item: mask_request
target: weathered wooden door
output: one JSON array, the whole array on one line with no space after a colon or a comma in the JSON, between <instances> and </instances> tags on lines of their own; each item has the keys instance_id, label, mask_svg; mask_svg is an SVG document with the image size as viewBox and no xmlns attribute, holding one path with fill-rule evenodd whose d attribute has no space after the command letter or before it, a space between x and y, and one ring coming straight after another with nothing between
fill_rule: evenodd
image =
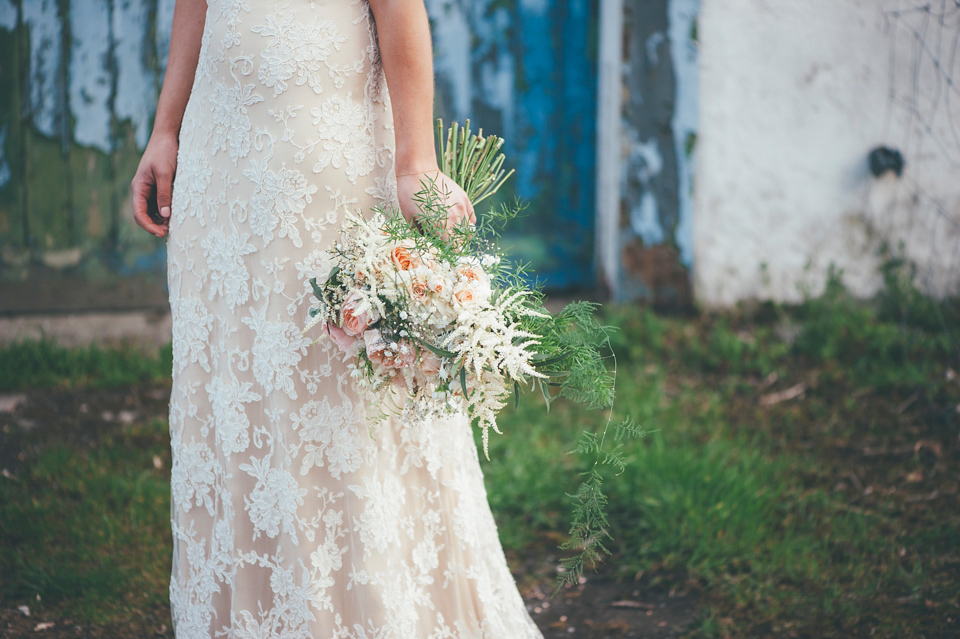
<instances>
[{"instance_id":1,"label":"weathered wooden door","mask_svg":"<svg viewBox=\"0 0 960 639\"><path fill-rule=\"evenodd\" d=\"M0 0L0 313L165 306L164 245L133 225L128 185L149 134L168 47L174 0ZM509 162L518 171L509 193L529 202L528 214L513 226L504 240L520 260L528 261L550 289L592 284L594 131L596 74L594 53L596 0L427 0L437 49L438 111L448 119L473 119L474 125L506 137Z\"/></svg>"},{"instance_id":2,"label":"weathered wooden door","mask_svg":"<svg viewBox=\"0 0 960 639\"><path fill-rule=\"evenodd\" d=\"M164 306L165 299L163 270L164 244L133 227L128 185L149 133L163 59L164 29L157 24L169 22L170 0L0 0L0 313Z\"/></svg>"}]
</instances>

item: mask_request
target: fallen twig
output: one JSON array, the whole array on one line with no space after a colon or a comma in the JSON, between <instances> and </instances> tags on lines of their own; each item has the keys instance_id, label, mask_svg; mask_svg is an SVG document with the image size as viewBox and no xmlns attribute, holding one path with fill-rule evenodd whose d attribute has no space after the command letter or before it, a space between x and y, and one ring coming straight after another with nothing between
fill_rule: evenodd
<instances>
[{"instance_id":1,"label":"fallen twig","mask_svg":"<svg viewBox=\"0 0 960 639\"><path fill-rule=\"evenodd\" d=\"M808 384L805 382L801 382L793 386L784 390L771 393L761 396L759 403L762 406L769 406L796 398L808 389Z\"/></svg>"}]
</instances>

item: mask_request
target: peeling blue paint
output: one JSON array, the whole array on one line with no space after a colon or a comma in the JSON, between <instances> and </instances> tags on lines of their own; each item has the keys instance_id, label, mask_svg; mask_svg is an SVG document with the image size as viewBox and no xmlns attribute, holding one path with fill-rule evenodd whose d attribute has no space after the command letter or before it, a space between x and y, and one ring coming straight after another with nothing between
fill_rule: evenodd
<instances>
[{"instance_id":1,"label":"peeling blue paint","mask_svg":"<svg viewBox=\"0 0 960 639\"><path fill-rule=\"evenodd\" d=\"M691 268L693 261L693 208L694 149L688 154L688 137L696 135L699 113L699 80L696 43L692 38L701 0L669 0L668 8L669 34L676 84L676 97L671 125L673 131L678 169L678 220L674 233L674 239L680 251L682 263Z\"/></svg>"},{"instance_id":2,"label":"peeling blue paint","mask_svg":"<svg viewBox=\"0 0 960 639\"><path fill-rule=\"evenodd\" d=\"M62 41L62 29L58 14L58 7L55 0L31 0L22 4L23 20L30 30L30 104L32 121L36 129L43 134L52 137L58 134L58 125L65 116L63 112L64 104L58 97L59 93L57 85L59 77Z\"/></svg>"},{"instance_id":3,"label":"peeling blue paint","mask_svg":"<svg viewBox=\"0 0 960 639\"><path fill-rule=\"evenodd\" d=\"M652 182L663 170L663 159L656 139L652 138L646 142L634 142L631 146L631 152L627 162L628 169L639 182L642 188L642 196L630 206L630 222L632 231L642 238L645 246L653 246L664 242L665 234L660 219L658 203L653 191Z\"/></svg>"},{"instance_id":4,"label":"peeling blue paint","mask_svg":"<svg viewBox=\"0 0 960 639\"><path fill-rule=\"evenodd\" d=\"M531 261L550 287L561 287L592 282L592 251L596 67L587 47L594 18L590 0L519 0L509 3L498 0L427 0L427 8L432 20L438 90L447 114L461 121L469 117L476 126L506 138L505 152L517 173L510 186L516 195L531 203L529 221L525 222L518 258Z\"/></svg>"},{"instance_id":5,"label":"peeling blue paint","mask_svg":"<svg viewBox=\"0 0 960 639\"><path fill-rule=\"evenodd\" d=\"M662 243L665 236L659 220L659 213L657 201L652 192L646 191L642 195L639 201L632 205L630 215L631 227L634 232L642 238L645 246L652 246Z\"/></svg>"},{"instance_id":6,"label":"peeling blue paint","mask_svg":"<svg viewBox=\"0 0 960 639\"><path fill-rule=\"evenodd\" d=\"M472 36L467 37L471 44L467 66L471 68L474 89L466 112L462 114L461 119L473 118L475 122L506 138L509 144L516 142L514 99L517 65L511 38L511 16L507 8L495 6L497 0L485 0L468 3L472 10L470 28Z\"/></svg>"},{"instance_id":7,"label":"peeling blue paint","mask_svg":"<svg viewBox=\"0 0 960 639\"><path fill-rule=\"evenodd\" d=\"M586 52L592 18L591 3L586 0L568 0L551 4L551 12L543 12L543 2L522 3L513 27L520 32L520 49L517 54L521 61L523 85L516 97L519 138L526 148L519 149L520 167L526 174L518 190L521 197L538 198L546 209L538 233L547 241L552 261L551 268L542 268L547 285L558 287L593 283L592 248L595 178L596 61Z\"/></svg>"},{"instance_id":8,"label":"peeling blue paint","mask_svg":"<svg viewBox=\"0 0 960 639\"><path fill-rule=\"evenodd\" d=\"M157 98L154 74L144 62L144 43L149 41L148 36L147 2L140 2L114 2L113 13L112 36L114 47L113 55L117 69L117 82L114 112L117 119L121 121L127 120L132 124L137 145L141 148L145 147L150 133L151 119L156 107Z\"/></svg>"},{"instance_id":9,"label":"peeling blue paint","mask_svg":"<svg viewBox=\"0 0 960 639\"><path fill-rule=\"evenodd\" d=\"M72 40L69 80L70 109L74 119L74 139L78 144L109 152L113 149L112 122L109 103L111 91L111 80L108 68L110 53L110 29L108 0L87 0L83 3L73 2L70 7L70 17Z\"/></svg>"},{"instance_id":10,"label":"peeling blue paint","mask_svg":"<svg viewBox=\"0 0 960 639\"><path fill-rule=\"evenodd\" d=\"M520 108L518 125L525 133L524 140L518 140L518 196L528 199L537 195L536 179L538 172L550 171L555 162L556 136L543 134L551 127L558 106L549 98L554 85L552 75L556 63L550 43L552 34L550 16L546 13L543 1L526 0L520 3L516 27L522 34L518 45L520 49L518 53L523 85L517 96Z\"/></svg>"},{"instance_id":11,"label":"peeling blue paint","mask_svg":"<svg viewBox=\"0 0 960 639\"><path fill-rule=\"evenodd\" d=\"M0 28L11 31L16 27L16 7L12 4L11 0L0 0Z\"/></svg>"},{"instance_id":12,"label":"peeling blue paint","mask_svg":"<svg viewBox=\"0 0 960 639\"><path fill-rule=\"evenodd\" d=\"M433 29L433 39L435 58L434 62L436 75L445 83L446 92L452 103L454 120L462 121L468 116L472 94L471 62L470 55L472 32L468 12L460 2L454 3L447 0L427 0L426 6L435 24L443 27Z\"/></svg>"},{"instance_id":13,"label":"peeling blue paint","mask_svg":"<svg viewBox=\"0 0 960 639\"><path fill-rule=\"evenodd\" d=\"M156 106L156 85L154 76L145 63L144 42L148 42L147 33L148 23L145 3L114 3L109 0L86 0L70 4L72 44L69 79L70 109L75 120L74 141L109 153L115 146L113 120L130 122L135 132L135 142L139 148L145 147L150 131L151 120ZM111 85L111 64L116 70L116 88Z\"/></svg>"},{"instance_id":14,"label":"peeling blue paint","mask_svg":"<svg viewBox=\"0 0 960 639\"><path fill-rule=\"evenodd\" d=\"M175 0L159 0L157 4L156 25L156 53L159 63L161 80L165 73L169 51L172 32L172 28Z\"/></svg>"},{"instance_id":15,"label":"peeling blue paint","mask_svg":"<svg viewBox=\"0 0 960 639\"><path fill-rule=\"evenodd\" d=\"M657 31L650 35L647 39L645 45L648 64L652 67L656 67L659 63L659 47L666 39L665 33Z\"/></svg>"}]
</instances>

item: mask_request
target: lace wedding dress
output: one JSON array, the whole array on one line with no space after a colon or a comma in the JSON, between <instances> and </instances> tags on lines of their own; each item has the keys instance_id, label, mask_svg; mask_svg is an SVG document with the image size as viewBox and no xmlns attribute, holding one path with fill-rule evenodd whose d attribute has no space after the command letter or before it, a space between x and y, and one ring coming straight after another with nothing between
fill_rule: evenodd
<instances>
[{"instance_id":1,"label":"lace wedding dress","mask_svg":"<svg viewBox=\"0 0 960 639\"><path fill-rule=\"evenodd\" d=\"M325 276L330 264L324 250L337 240L343 213L396 202L391 108L379 61L372 15L365 0L209 0L199 65L182 126L168 250L168 278L173 319L174 377L171 400L173 565L170 594L177 639L224 637L240 639L521 639L541 636L529 617L506 564L486 498L478 456L467 420L461 416L429 429L391 419L379 424L367 420L364 400L355 390L337 351L328 340L314 345L300 333L310 301L308 278Z\"/></svg>"}]
</instances>

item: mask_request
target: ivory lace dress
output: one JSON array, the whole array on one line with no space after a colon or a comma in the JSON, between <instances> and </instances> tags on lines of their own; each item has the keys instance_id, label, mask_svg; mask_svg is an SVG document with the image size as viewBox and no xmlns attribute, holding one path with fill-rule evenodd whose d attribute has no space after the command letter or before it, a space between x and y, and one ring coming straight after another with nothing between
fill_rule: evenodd
<instances>
[{"instance_id":1,"label":"ivory lace dress","mask_svg":"<svg viewBox=\"0 0 960 639\"><path fill-rule=\"evenodd\" d=\"M528 615L507 566L487 502L477 452L467 420L462 415L430 430L391 419L372 428L337 350L327 341L312 345L301 333L310 301L308 278L325 277L330 265L324 250L337 240L344 212L396 202L391 107L379 61L374 24L366 0L209 0L200 59L182 127L168 247L168 278L173 322L174 374L171 400L173 565L170 594L177 639L224 637L240 639L520 639L541 637Z\"/></svg>"}]
</instances>

